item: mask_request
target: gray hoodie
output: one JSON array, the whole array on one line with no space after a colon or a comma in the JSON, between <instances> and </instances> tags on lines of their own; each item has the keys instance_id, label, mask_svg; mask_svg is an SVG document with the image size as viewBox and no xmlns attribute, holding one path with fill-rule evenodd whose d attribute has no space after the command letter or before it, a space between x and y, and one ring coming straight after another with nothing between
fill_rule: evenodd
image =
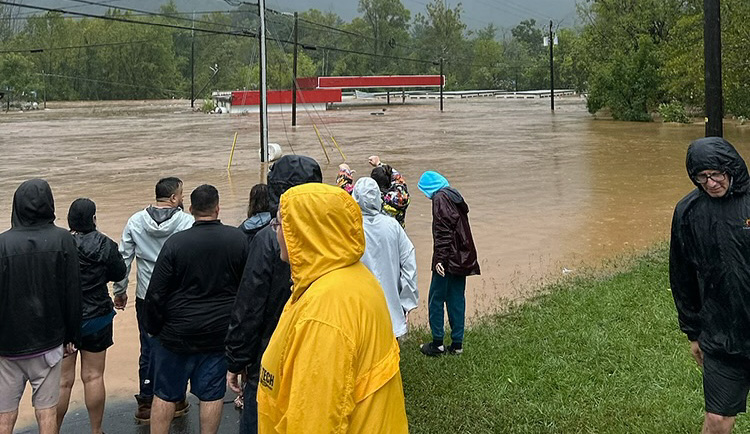
<instances>
[{"instance_id":1,"label":"gray hoodie","mask_svg":"<svg viewBox=\"0 0 750 434\"><path fill-rule=\"evenodd\" d=\"M190 228L194 222L194 217L177 208L158 208L151 206L134 214L128 221L124 229L119 247L119 251L123 258L127 267L126 278L112 286L115 296L124 293L127 289L132 262L135 257L137 264L137 277L136 298L144 299L147 291L156 261L163 245L170 236L177 232Z\"/></svg>"},{"instance_id":2,"label":"gray hoodie","mask_svg":"<svg viewBox=\"0 0 750 434\"><path fill-rule=\"evenodd\" d=\"M417 270L414 246L399 223L393 218L383 213L381 193L376 180L364 176L355 183L352 194L362 210L366 244L365 251L361 261L375 276L383 289L391 317L394 334L398 338L407 332L406 313L418 306Z\"/></svg>"}]
</instances>

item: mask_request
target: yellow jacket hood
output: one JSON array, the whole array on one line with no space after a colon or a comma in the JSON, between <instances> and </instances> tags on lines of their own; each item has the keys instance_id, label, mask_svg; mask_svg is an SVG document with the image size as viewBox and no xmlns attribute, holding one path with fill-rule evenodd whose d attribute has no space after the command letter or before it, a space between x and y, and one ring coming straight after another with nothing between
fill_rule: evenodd
<instances>
[{"instance_id":1,"label":"yellow jacket hood","mask_svg":"<svg viewBox=\"0 0 750 434\"><path fill-rule=\"evenodd\" d=\"M350 195L340 188L318 183L308 183L290 189L282 195L280 209L283 233L288 251L293 285L292 301L296 301L315 280L332 271L349 266L358 262L364 253L365 241L361 212L358 205Z\"/></svg>"}]
</instances>

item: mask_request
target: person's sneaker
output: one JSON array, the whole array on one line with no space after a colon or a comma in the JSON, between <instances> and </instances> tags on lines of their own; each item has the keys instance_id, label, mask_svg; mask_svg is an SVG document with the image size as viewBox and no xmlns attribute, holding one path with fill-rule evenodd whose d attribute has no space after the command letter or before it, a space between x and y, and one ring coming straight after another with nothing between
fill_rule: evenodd
<instances>
[{"instance_id":1,"label":"person's sneaker","mask_svg":"<svg viewBox=\"0 0 750 434\"><path fill-rule=\"evenodd\" d=\"M424 355L432 357L436 357L445 354L445 347L442 345L437 345L433 342L429 342L420 345L420 350Z\"/></svg>"},{"instance_id":2,"label":"person's sneaker","mask_svg":"<svg viewBox=\"0 0 750 434\"><path fill-rule=\"evenodd\" d=\"M174 418L178 418L184 416L189 410L190 405L187 401L186 399L185 399L177 403L176 404Z\"/></svg>"},{"instance_id":3,"label":"person's sneaker","mask_svg":"<svg viewBox=\"0 0 750 434\"><path fill-rule=\"evenodd\" d=\"M463 349L462 344L456 344L452 343L447 349L447 353L454 355L460 355L463 353Z\"/></svg>"}]
</instances>

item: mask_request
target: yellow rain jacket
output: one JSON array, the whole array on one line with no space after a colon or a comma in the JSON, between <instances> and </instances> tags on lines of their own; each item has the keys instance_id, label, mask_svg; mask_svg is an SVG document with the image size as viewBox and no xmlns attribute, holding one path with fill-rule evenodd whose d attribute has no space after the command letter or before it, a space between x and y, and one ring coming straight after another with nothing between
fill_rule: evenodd
<instances>
[{"instance_id":1,"label":"yellow rain jacket","mask_svg":"<svg viewBox=\"0 0 750 434\"><path fill-rule=\"evenodd\" d=\"M316 183L292 187L281 198L282 229L289 253L293 290L262 359L258 393L259 433L384 433L395 434L408 432L399 362L399 348L392 331L390 316L382 290L374 277L360 261L365 245L361 211L356 202L343 189Z\"/></svg>"}]
</instances>

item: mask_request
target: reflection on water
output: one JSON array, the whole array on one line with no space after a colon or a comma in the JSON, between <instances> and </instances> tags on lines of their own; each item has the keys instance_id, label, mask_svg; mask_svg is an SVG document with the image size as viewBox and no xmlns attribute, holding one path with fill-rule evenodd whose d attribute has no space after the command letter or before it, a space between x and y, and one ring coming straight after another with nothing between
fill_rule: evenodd
<instances>
[{"instance_id":1,"label":"reflection on water","mask_svg":"<svg viewBox=\"0 0 750 434\"><path fill-rule=\"evenodd\" d=\"M362 107L300 114L300 127L291 129L288 115L270 115L271 141L280 143L285 150L312 156L323 164L325 182L334 182L339 154L331 147L332 164L327 165L311 123L316 123L324 136L335 135L357 176L369 175L367 157L375 153L402 173L411 187L412 203L407 216L407 230L417 249L422 305L412 320L425 324L431 248L430 203L416 188L417 177L425 170L440 170L466 197L482 268L482 276L467 279L467 313L485 312L495 305L498 297L519 297L528 285L546 276L558 276L563 266L575 270L581 263L596 264L599 260L666 239L673 205L693 187L685 174L684 159L688 142L703 135L703 124L624 123L591 118L582 99L561 99L553 115L544 101L477 100L448 102L444 114L432 105L393 105L384 116L369 115L373 108ZM118 241L127 218L153 201L155 181L164 176L178 176L185 181L186 207L190 190L203 183L215 184L221 193L221 219L228 224L239 224L244 216L248 192L258 177L257 124L256 116L218 116L189 113L186 101L52 104L47 112L0 114L0 148L4 160L0 173L0 228L9 226L13 190L25 179L41 176L49 180L56 196L58 223L65 227L65 214L72 199L85 195L97 202L99 228ZM109 351L108 396L128 397L136 392L138 343L133 304L134 288L130 288L129 308L115 318L115 346ZM750 154L747 128L727 125L727 136L744 156ZM225 170L234 133L240 132L231 177ZM77 383L72 407L82 406L82 393ZM28 405L22 409L21 422L32 420Z\"/></svg>"}]
</instances>

